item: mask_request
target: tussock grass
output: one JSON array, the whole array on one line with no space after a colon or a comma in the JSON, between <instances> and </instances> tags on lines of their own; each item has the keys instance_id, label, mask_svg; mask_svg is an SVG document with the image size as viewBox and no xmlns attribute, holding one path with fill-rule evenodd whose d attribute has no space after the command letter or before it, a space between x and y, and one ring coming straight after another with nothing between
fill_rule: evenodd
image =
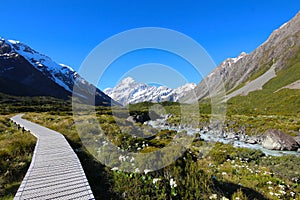
<instances>
[{"instance_id":1,"label":"tussock grass","mask_svg":"<svg viewBox=\"0 0 300 200\"><path fill-rule=\"evenodd\" d=\"M201 147L209 145L202 141L195 141L191 147L174 163L160 170L154 172L137 174L118 171L113 171L101 164L87 152L76 135L76 131L72 120L72 116L67 114L61 115L54 115L50 113L32 113L26 115L26 118L53 129L61 132L66 136L77 153L81 161L96 198L101 199L202 199L206 199L217 196L217 199L224 197L231 199L238 197L241 199L278 199L275 194L280 194L283 199L295 199L300 198L300 186L294 181L297 176L299 157L295 156L271 157L266 157L261 151L241 148L235 148L230 145L218 143L211 149L209 153L199 157ZM154 151L165 146L164 142L168 142L177 133L166 131L159 132L156 136L145 139L136 139L129 137L130 135L121 132L109 112L99 109L97 111L98 120L104 125L106 134L109 139L117 145L124 149L132 151L136 151L136 149L129 149L129 147L140 147L142 153ZM177 187L170 187L170 183L171 179L176 182ZM236 116L246 121L254 120L247 117ZM149 146L143 148L142 145L146 140ZM277 120L282 120L286 123L285 119L274 118ZM266 120L263 115L260 120ZM97 138L97 134L91 137ZM159 179L156 183L152 182ZM125 121L123 126L126 127Z\"/></svg>"},{"instance_id":2,"label":"tussock grass","mask_svg":"<svg viewBox=\"0 0 300 200\"><path fill-rule=\"evenodd\" d=\"M9 199L13 198L30 164L32 156L36 141L36 138L29 133L18 128L14 123L9 120L9 116L5 116L1 115L0 118L0 195L1 199Z\"/></svg>"}]
</instances>

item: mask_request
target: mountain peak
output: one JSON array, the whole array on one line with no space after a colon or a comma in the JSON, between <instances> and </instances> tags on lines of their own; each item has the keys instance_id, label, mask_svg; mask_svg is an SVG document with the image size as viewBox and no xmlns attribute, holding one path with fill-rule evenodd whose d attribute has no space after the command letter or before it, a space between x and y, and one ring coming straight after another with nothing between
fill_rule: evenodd
<instances>
[{"instance_id":1,"label":"mountain peak","mask_svg":"<svg viewBox=\"0 0 300 200\"><path fill-rule=\"evenodd\" d=\"M69 70L73 72L75 72L75 70L71 67L65 64L60 63L59 65L63 67L63 68L67 68Z\"/></svg>"},{"instance_id":2,"label":"mountain peak","mask_svg":"<svg viewBox=\"0 0 300 200\"><path fill-rule=\"evenodd\" d=\"M119 105L93 85L84 80L81 76L70 67L66 65L56 63L49 57L34 50L25 44L15 40L7 40L0 36L0 64L1 68L0 73L0 92L16 95L35 96L51 96L64 99L69 99L72 94L74 86L81 92L76 94L82 101L87 103L95 101L96 105L110 105L111 103ZM7 87L13 88L10 92Z\"/></svg>"},{"instance_id":3,"label":"mountain peak","mask_svg":"<svg viewBox=\"0 0 300 200\"><path fill-rule=\"evenodd\" d=\"M235 63L247 55L247 53L245 52L241 52L239 56L234 58L230 58L230 60L234 61L232 62Z\"/></svg>"},{"instance_id":4,"label":"mountain peak","mask_svg":"<svg viewBox=\"0 0 300 200\"><path fill-rule=\"evenodd\" d=\"M132 103L147 102L145 101L152 102L156 102L171 101L175 102L178 101L194 88L195 88L196 84L192 83L188 83L178 88L174 89L163 86L155 87L157 86L151 86L144 83L138 83L132 77L127 77L120 81L120 82L116 87L112 88L108 88L104 90L104 94L105 93L113 99L119 102L124 105Z\"/></svg>"},{"instance_id":5,"label":"mountain peak","mask_svg":"<svg viewBox=\"0 0 300 200\"><path fill-rule=\"evenodd\" d=\"M12 44L19 44L20 42L21 41L11 40L6 40Z\"/></svg>"},{"instance_id":6,"label":"mountain peak","mask_svg":"<svg viewBox=\"0 0 300 200\"><path fill-rule=\"evenodd\" d=\"M133 78L129 77L127 77L123 79L120 81L120 84L127 84L128 85L129 84L136 83L136 82Z\"/></svg>"}]
</instances>

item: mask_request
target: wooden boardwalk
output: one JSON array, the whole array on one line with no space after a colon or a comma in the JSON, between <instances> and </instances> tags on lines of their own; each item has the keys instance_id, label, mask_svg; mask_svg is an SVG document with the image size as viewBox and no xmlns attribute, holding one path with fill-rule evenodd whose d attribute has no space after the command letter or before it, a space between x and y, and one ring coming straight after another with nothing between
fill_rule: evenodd
<instances>
[{"instance_id":1,"label":"wooden boardwalk","mask_svg":"<svg viewBox=\"0 0 300 200\"><path fill-rule=\"evenodd\" d=\"M22 115L16 115L10 119L20 126L29 131L38 138L31 163L26 175L21 184L14 199L18 200L21 199L79 199L85 200L94 199L92 192L80 162L77 156L63 135L57 132L31 122L26 120L22 119Z\"/></svg>"}]
</instances>

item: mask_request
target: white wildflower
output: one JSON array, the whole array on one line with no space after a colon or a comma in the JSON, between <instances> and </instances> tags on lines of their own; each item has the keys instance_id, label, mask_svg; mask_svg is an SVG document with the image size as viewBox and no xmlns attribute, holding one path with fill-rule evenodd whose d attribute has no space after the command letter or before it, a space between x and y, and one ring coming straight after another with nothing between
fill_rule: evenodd
<instances>
[{"instance_id":1,"label":"white wildflower","mask_svg":"<svg viewBox=\"0 0 300 200\"><path fill-rule=\"evenodd\" d=\"M291 190L290 194L293 198L295 196L295 192L292 192Z\"/></svg>"},{"instance_id":2,"label":"white wildflower","mask_svg":"<svg viewBox=\"0 0 300 200\"><path fill-rule=\"evenodd\" d=\"M209 199L217 199L217 194L213 194L209 196Z\"/></svg>"},{"instance_id":3,"label":"white wildflower","mask_svg":"<svg viewBox=\"0 0 300 200\"><path fill-rule=\"evenodd\" d=\"M158 178L154 178L152 182L154 183L152 184L155 184L162 179Z\"/></svg>"},{"instance_id":4,"label":"white wildflower","mask_svg":"<svg viewBox=\"0 0 300 200\"><path fill-rule=\"evenodd\" d=\"M277 197L281 195L277 193L275 193L275 197L276 195Z\"/></svg>"},{"instance_id":5,"label":"white wildflower","mask_svg":"<svg viewBox=\"0 0 300 200\"><path fill-rule=\"evenodd\" d=\"M135 173L139 173L140 172L139 168L136 168L135 171Z\"/></svg>"},{"instance_id":6,"label":"white wildflower","mask_svg":"<svg viewBox=\"0 0 300 200\"><path fill-rule=\"evenodd\" d=\"M144 172L146 174L152 171L148 169L145 169Z\"/></svg>"},{"instance_id":7,"label":"white wildflower","mask_svg":"<svg viewBox=\"0 0 300 200\"><path fill-rule=\"evenodd\" d=\"M286 187L283 185L277 185L282 189L284 189Z\"/></svg>"},{"instance_id":8,"label":"white wildflower","mask_svg":"<svg viewBox=\"0 0 300 200\"><path fill-rule=\"evenodd\" d=\"M268 188L269 190L273 190L273 187L269 186Z\"/></svg>"},{"instance_id":9,"label":"white wildflower","mask_svg":"<svg viewBox=\"0 0 300 200\"><path fill-rule=\"evenodd\" d=\"M120 168L116 167L114 167L110 170L115 171L119 169Z\"/></svg>"},{"instance_id":10,"label":"white wildflower","mask_svg":"<svg viewBox=\"0 0 300 200\"><path fill-rule=\"evenodd\" d=\"M224 197L223 197L219 200L230 200L228 198Z\"/></svg>"},{"instance_id":11,"label":"white wildflower","mask_svg":"<svg viewBox=\"0 0 300 200\"><path fill-rule=\"evenodd\" d=\"M172 178L170 180L170 184L171 188L177 187L176 181Z\"/></svg>"},{"instance_id":12,"label":"white wildflower","mask_svg":"<svg viewBox=\"0 0 300 200\"><path fill-rule=\"evenodd\" d=\"M286 194L286 192L282 190L279 190L279 194L280 193L284 195Z\"/></svg>"},{"instance_id":13,"label":"white wildflower","mask_svg":"<svg viewBox=\"0 0 300 200\"><path fill-rule=\"evenodd\" d=\"M272 197L274 194L273 192L269 192L269 193Z\"/></svg>"},{"instance_id":14,"label":"white wildflower","mask_svg":"<svg viewBox=\"0 0 300 200\"><path fill-rule=\"evenodd\" d=\"M120 154L119 159L122 163L123 160L125 162L126 161L126 157L122 155L121 156Z\"/></svg>"}]
</instances>

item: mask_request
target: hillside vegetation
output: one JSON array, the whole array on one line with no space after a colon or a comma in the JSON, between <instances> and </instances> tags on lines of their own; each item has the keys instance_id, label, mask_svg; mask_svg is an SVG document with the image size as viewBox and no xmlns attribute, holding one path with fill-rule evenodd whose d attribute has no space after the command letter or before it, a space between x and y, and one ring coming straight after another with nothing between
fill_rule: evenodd
<instances>
[{"instance_id":1,"label":"hillside vegetation","mask_svg":"<svg viewBox=\"0 0 300 200\"><path fill-rule=\"evenodd\" d=\"M270 115L274 114L281 115L300 115L300 90L290 89L280 89L283 87L296 81L300 79L300 47L295 55L286 66L281 70L276 72L277 76L272 79L264 85L262 90L259 90L251 92L246 96L238 96L234 97L228 101L228 113L233 114L243 114L261 114Z\"/></svg>"},{"instance_id":2,"label":"hillside vegetation","mask_svg":"<svg viewBox=\"0 0 300 200\"><path fill-rule=\"evenodd\" d=\"M12 113L29 112L37 112L56 111L54 112L61 111L71 111L71 101L68 101L55 98L46 96L38 96L34 97L24 96L18 96L8 95L0 92L0 114L3 115L7 115Z\"/></svg>"}]
</instances>

